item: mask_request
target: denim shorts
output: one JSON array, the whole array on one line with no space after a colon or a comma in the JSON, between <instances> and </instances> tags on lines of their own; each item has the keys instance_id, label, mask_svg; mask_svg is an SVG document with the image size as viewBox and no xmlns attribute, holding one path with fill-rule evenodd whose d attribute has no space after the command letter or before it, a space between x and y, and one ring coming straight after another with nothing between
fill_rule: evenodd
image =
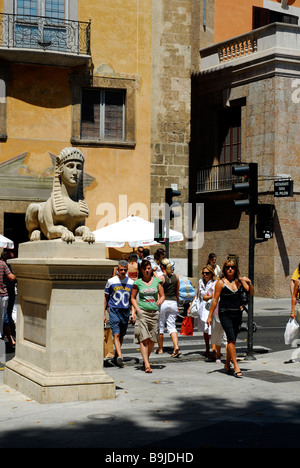
<instances>
[{"instance_id":1,"label":"denim shorts","mask_svg":"<svg viewBox=\"0 0 300 468\"><path fill-rule=\"evenodd\" d=\"M110 306L109 309L109 320L112 332L113 335L118 334L120 334L120 336L125 336L127 330L130 312L130 308L115 308Z\"/></svg>"}]
</instances>

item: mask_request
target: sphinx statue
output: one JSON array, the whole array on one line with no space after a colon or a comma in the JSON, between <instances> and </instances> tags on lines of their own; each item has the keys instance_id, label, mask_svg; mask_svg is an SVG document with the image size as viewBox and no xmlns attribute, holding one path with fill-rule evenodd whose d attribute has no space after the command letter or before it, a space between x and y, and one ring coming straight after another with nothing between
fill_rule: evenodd
<instances>
[{"instance_id":1,"label":"sphinx statue","mask_svg":"<svg viewBox=\"0 0 300 468\"><path fill-rule=\"evenodd\" d=\"M79 149L72 147L67 147L61 151L55 162L55 171L53 183L53 189L50 197L45 203L33 203L28 206L25 219L26 227L29 232L29 240L36 241L45 238L50 240L60 238L64 241L71 242L75 241L75 236L80 236L84 242L94 243L95 239L89 228L85 226L85 221L89 214L88 207L84 198L83 189L83 174L84 158L82 153Z\"/></svg>"}]
</instances>

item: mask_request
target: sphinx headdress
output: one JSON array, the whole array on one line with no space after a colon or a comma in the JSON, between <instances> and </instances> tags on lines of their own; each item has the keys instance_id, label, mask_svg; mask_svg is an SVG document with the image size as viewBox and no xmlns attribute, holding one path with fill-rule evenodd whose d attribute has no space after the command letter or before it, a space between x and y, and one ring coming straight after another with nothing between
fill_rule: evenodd
<instances>
[{"instance_id":1,"label":"sphinx headdress","mask_svg":"<svg viewBox=\"0 0 300 468\"><path fill-rule=\"evenodd\" d=\"M55 163L55 170L53 184L53 206L54 210L57 215L67 214L67 209L62 195L61 186L61 171L64 165L69 161L79 161L84 165L84 157L82 153L78 148L70 147L65 147L56 158ZM89 213L88 207L84 198L83 185L83 172L82 176L78 182L77 193L77 200L80 206L80 211L83 215L87 217Z\"/></svg>"}]
</instances>

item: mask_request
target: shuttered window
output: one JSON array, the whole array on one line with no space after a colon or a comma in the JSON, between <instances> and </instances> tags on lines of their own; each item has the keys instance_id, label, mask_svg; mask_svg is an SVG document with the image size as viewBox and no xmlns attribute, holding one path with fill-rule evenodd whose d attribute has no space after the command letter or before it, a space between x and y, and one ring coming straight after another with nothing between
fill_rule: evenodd
<instances>
[{"instance_id":1,"label":"shuttered window","mask_svg":"<svg viewBox=\"0 0 300 468\"><path fill-rule=\"evenodd\" d=\"M241 160L241 107L234 107L229 109L225 109L221 111L219 121L219 160L221 164L228 163L237 162Z\"/></svg>"},{"instance_id":2,"label":"shuttered window","mask_svg":"<svg viewBox=\"0 0 300 468\"><path fill-rule=\"evenodd\" d=\"M82 91L81 114L81 138L89 140L122 141L125 139L125 90L84 89Z\"/></svg>"}]
</instances>

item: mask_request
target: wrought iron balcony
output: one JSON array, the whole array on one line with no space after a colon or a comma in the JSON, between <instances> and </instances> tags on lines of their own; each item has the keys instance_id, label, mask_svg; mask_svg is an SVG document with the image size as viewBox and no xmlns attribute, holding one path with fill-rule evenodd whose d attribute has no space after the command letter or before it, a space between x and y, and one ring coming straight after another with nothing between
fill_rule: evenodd
<instances>
[{"instance_id":1,"label":"wrought iron balcony","mask_svg":"<svg viewBox=\"0 0 300 468\"><path fill-rule=\"evenodd\" d=\"M55 18L0 13L0 58L12 61L30 63L41 63L65 66L76 65L88 60L90 57L90 37L91 23Z\"/></svg>"},{"instance_id":2,"label":"wrought iron balcony","mask_svg":"<svg viewBox=\"0 0 300 468\"><path fill-rule=\"evenodd\" d=\"M233 182L237 182L242 178L232 175L232 167L234 166L244 164L241 162L235 162L233 163L228 163L199 168L197 174L197 193L201 193L232 190L232 186Z\"/></svg>"}]
</instances>

